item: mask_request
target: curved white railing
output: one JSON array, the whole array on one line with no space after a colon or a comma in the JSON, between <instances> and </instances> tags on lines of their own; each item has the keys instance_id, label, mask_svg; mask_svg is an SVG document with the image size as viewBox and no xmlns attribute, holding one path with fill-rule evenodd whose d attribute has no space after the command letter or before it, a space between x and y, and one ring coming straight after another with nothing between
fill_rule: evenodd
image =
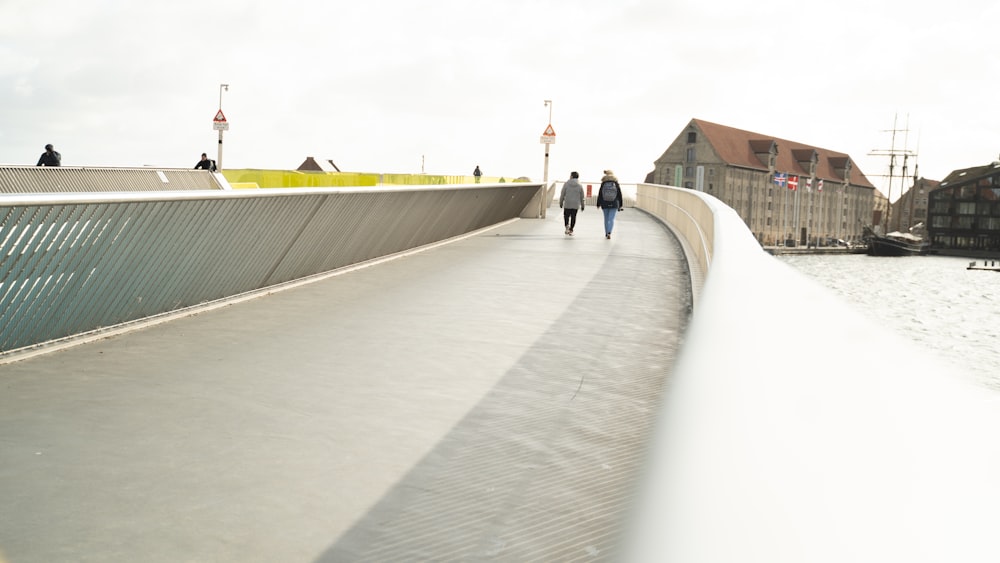
<instances>
[{"instance_id":1,"label":"curved white railing","mask_svg":"<svg viewBox=\"0 0 1000 563\"><path fill-rule=\"evenodd\" d=\"M829 291L764 252L735 212L706 195L676 194L677 189L645 185L639 207L680 218L671 225L696 249L703 240L709 266L700 298L668 386L635 529L630 560L693 562L1000 561L1000 544L993 538L1000 525L1000 397L857 312Z\"/></svg>"},{"instance_id":2,"label":"curved white railing","mask_svg":"<svg viewBox=\"0 0 1000 563\"><path fill-rule=\"evenodd\" d=\"M677 235L687 256L692 280L692 290L696 303L700 298L700 291L712 260L714 249L716 215L725 215L734 212L716 198L691 190L646 184L637 185L636 206L660 219Z\"/></svg>"}]
</instances>

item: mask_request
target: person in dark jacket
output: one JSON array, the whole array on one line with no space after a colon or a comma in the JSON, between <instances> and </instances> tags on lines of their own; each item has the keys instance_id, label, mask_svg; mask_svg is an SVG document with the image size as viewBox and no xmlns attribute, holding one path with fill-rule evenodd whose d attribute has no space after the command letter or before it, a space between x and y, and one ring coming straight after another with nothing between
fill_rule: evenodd
<instances>
[{"instance_id":1,"label":"person in dark jacket","mask_svg":"<svg viewBox=\"0 0 1000 563\"><path fill-rule=\"evenodd\" d=\"M601 182L601 186L598 192L596 202L597 207L601 208L604 216L604 226L606 235L606 239L610 239L614 224L615 217L618 212L623 210L623 198L619 182L611 170L605 170Z\"/></svg>"},{"instance_id":2,"label":"person in dark jacket","mask_svg":"<svg viewBox=\"0 0 1000 563\"><path fill-rule=\"evenodd\" d=\"M55 151L52 144L45 144L45 152L40 157L36 166L54 166L56 167L61 166L61 155L59 152Z\"/></svg>"},{"instance_id":3,"label":"person in dark jacket","mask_svg":"<svg viewBox=\"0 0 1000 563\"><path fill-rule=\"evenodd\" d=\"M202 153L200 161L196 165L193 169L202 169L212 171L216 171L216 166L214 161L208 158L206 153Z\"/></svg>"}]
</instances>

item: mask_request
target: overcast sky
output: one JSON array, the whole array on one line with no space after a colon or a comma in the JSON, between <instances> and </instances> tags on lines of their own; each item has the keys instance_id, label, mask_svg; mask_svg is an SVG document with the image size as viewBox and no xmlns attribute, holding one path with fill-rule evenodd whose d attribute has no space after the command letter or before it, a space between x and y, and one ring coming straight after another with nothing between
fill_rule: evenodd
<instances>
[{"instance_id":1,"label":"overcast sky","mask_svg":"<svg viewBox=\"0 0 1000 563\"><path fill-rule=\"evenodd\" d=\"M910 128L905 146L919 153L920 175L939 180L954 169L987 164L1000 155L1000 62L996 40L1000 1L970 0L928 3L909 0L839 0L835 2L716 0L349 0L175 0L168 2L92 0L0 0L0 163L34 164L46 143L54 143L65 165L193 167L202 151L216 157L218 134L211 128L223 82L222 109L231 126L224 136L225 168L295 169L307 156L333 160L343 171L450 174L469 174L478 164L487 176L543 178L544 146L538 141L550 118L543 100L552 100L552 124L557 136L550 155L549 179L565 179L573 169L589 180L611 167L623 182L640 182L692 117L850 154L874 184L883 187L887 161L868 154L890 148L893 119Z\"/></svg>"}]
</instances>

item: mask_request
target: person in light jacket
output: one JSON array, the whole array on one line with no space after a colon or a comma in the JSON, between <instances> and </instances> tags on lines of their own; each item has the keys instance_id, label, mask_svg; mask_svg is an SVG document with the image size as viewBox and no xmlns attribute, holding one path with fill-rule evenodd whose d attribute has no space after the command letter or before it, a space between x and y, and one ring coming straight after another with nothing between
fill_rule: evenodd
<instances>
[{"instance_id":1,"label":"person in light jacket","mask_svg":"<svg viewBox=\"0 0 1000 563\"><path fill-rule=\"evenodd\" d=\"M579 176L578 172L574 171L570 174L570 179L564 183L560 194L559 205L563 210L565 229L565 234L572 235L575 227L578 209L581 213L585 206L585 197L583 188L578 180Z\"/></svg>"},{"instance_id":2,"label":"person in light jacket","mask_svg":"<svg viewBox=\"0 0 1000 563\"><path fill-rule=\"evenodd\" d=\"M623 198L619 182L611 170L605 170L601 182L601 186L598 191L596 203L599 208L601 208L604 216L604 224L606 239L610 239L613 228L616 215L618 212L623 210Z\"/></svg>"}]
</instances>

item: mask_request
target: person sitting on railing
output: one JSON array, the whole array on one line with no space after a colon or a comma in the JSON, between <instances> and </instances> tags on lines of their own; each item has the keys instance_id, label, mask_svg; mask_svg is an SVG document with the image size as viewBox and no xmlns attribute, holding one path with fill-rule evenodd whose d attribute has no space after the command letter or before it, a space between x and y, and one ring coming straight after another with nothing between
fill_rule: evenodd
<instances>
[{"instance_id":1,"label":"person sitting on railing","mask_svg":"<svg viewBox=\"0 0 1000 563\"><path fill-rule=\"evenodd\" d=\"M61 166L61 155L59 152L55 151L52 144L45 144L45 152L40 157L36 166L54 166L56 167Z\"/></svg>"},{"instance_id":2,"label":"person sitting on railing","mask_svg":"<svg viewBox=\"0 0 1000 563\"><path fill-rule=\"evenodd\" d=\"M216 166L215 161L208 158L206 153L202 153L200 161L196 165L193 169L202 169L212 171L216 171Z\"/></svg>"}]
</instances>

